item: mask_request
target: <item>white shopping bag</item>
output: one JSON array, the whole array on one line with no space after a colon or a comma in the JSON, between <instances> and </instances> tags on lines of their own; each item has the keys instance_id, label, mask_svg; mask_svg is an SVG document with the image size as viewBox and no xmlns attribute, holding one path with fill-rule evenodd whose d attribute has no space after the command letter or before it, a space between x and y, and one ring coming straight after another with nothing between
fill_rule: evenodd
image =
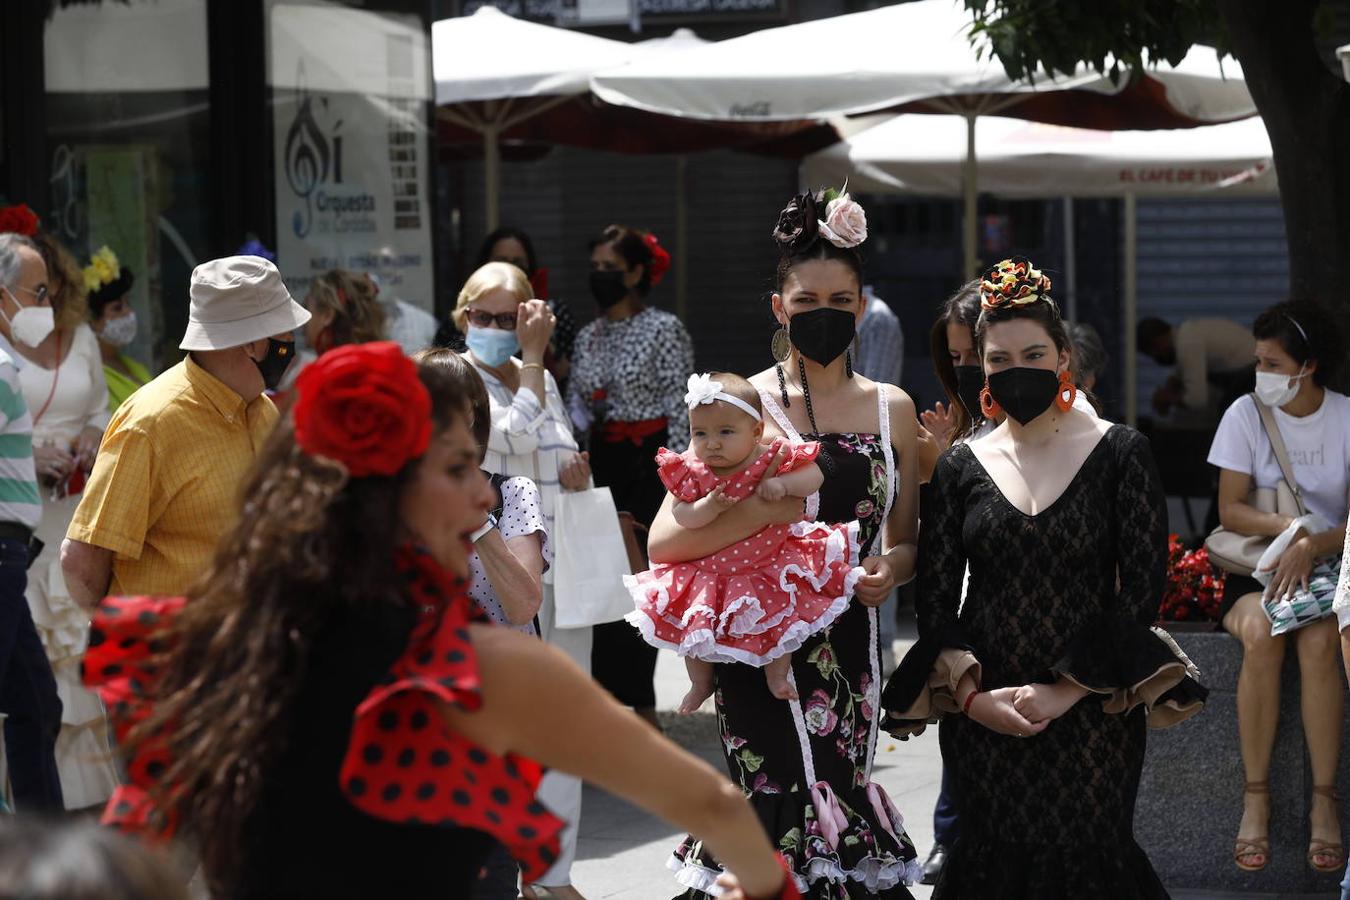
<instances>
[{"instance_id":1,"label":"white shopping bag","mask_svg":"<svg viewBox=\"0 0 1350 900\"><path fill-rule=\"evenodd\" d=\"M634 610L634 604L622 578L632 573L615 505L610 490L603 487L575 492L562 492L555 500L553 581L557 628L578 628L618 621Z\"/></svg>"}]
</instances>

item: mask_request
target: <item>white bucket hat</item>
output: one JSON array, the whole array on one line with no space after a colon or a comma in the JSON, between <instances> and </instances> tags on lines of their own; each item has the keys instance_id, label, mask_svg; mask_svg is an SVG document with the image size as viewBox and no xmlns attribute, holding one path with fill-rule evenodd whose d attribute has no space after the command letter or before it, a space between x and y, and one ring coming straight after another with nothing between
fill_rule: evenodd
<instances>
[{"instance_id":1,"label":"white bucket hat","mask_svg":"<svg viewBox=\"0 0 1350 900\"><path fill-rule=\"evenodd\" d=\"M263 258L252 256L232 256L209 261L196 267L191 275L189 320L180 350L226 350L299 328L310 319L311 314L292 299L276 266Z\"/></svg>"}]
</instances>

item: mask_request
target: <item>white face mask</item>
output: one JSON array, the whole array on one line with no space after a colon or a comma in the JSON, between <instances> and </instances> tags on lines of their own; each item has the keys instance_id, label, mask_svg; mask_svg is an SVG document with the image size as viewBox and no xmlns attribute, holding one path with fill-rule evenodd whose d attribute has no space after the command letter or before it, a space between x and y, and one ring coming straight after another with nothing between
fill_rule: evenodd
<instances>
[{"instance_id":1,"label":"white face mask","mask_svg":"<svg viewBox=\"0 0 1350 900\"><path fill-rule=\"evenodd\" d=\"M106 320L100 338L105 342L114 347L123 347L129 344L135 339L137 332L137 320L135 312L131 312L123 317Z\"/></svg>"},{"instance_id":2,"label":"white face mask","mask_svg":"<svg viewBox=\"0 0 1350 900\"><path fill-rule=\"evenodd\" d=\"M50 306L36 307L21 306L15 298L16 305L20 305L19 311L12 318L0 311L10 325L12 335L18 342L35 349L54 331L54 312ZM13 294L8 292L13 299Z\"/></svg>"},{"instance_id":3,"label":"white face mask","mask_svg":"<svg viewBox=\"0 0 1350 900\"><path fill-rule=\"evenodd\" d=\"M1306 374L1302 367L1296 376L1288 376L1280 373L1260 371L1256 373L1255 393L1262 403L1273 408L1281 407L1291 401L1299 391L1299 382Z\"/></svg>"}]
</instances>

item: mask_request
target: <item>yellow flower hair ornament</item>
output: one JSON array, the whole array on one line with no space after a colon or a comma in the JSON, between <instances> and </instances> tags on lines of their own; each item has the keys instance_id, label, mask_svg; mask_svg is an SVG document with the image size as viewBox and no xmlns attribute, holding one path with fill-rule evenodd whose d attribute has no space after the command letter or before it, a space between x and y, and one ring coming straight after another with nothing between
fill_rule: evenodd
<instances>
[{"instance_id":1,"label":"yellow flower hair ornament","mask_svg":"<svg viewBox=\"0 0 1350 900\"><path fill-rule=\"evenodd\" d=\"M91 293L96 291L119 278L121 270L121 266L115 253L105 244L92 256L90 264L82 270L84 284L86 291Z\"/></svg>"},{"instance_id":2,"label":"yellow flower hair ornament","mask_svg":"<svg viewBox=\"0 0 1350 900\"><path fill-rule=\"evenodd\" d=\"M1040 300L1050 301L1051 279L1034 266L1027 257L1016 256L998 263L985 272L981 280L981 305L984 310L992 310L1009 307L1025 306Z\"/></svg>"}]
</instances>

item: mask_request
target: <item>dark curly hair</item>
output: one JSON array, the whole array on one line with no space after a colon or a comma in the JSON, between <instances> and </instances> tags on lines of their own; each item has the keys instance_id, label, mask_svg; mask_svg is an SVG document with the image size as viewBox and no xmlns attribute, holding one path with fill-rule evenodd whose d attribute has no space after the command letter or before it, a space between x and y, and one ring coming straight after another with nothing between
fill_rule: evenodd
<instances>
[{"instance_id":1,"label":"dark curly hair","mask_svg":"<svg viewBox=\"0 0 1350 900\"><path fill-rule=\"evenodd\" d=\"M836 260L842 262L852 270L857 279L860 292L863 282L863 259L857 248L841 248L827 240L821 239L818 232L819 211L826 207L825 191L803 193L793 198L780 213L772 235L780 255L775 278L775 289L780 292L792 268L804 262L815 260Z\"/></svg>"},{"instance_id":2,"label":"dark curly hair","mask_svg":"<svg viewBox=\"0 0 1350 900\"><path fill-rule=\"evenodd\" d=\"M1286 352L1301 366L1311 361L1316 363L1316 368L1311 377L1317 386L1326 386L1344 360L1346 352L1342 333L1335 318L1320 305L1312 301L1291 300L1277 304L1262 312L1253 323L1252 332L1256 340L1277 340Z\"/></svg>"},{"instance_id":3,"label":"dark curly hair","mask_svg":"<svg viewBox=\"0 0 1350 900\"><path fill-rule=\"evenodd\" d=\"M608 245L623 259L630 270L638 266L642 266L642 275L634 289L639 297L646 297L652 288L653 280L652 264L654 257L653 252L646 240L646 232L623 225L613 224L603 229L599 236L589 242L588 249L592 251L599 246Z\"/></svg>"},{"instance_id":4,"label":"dark curly hair","mask_svg":"<svg viewBox=\"0 0 1350 900\"><path fill-rule=\"evenodd\" d=\"M350 478L338 463L305 454L295 442L293 424L287 417L273 431L243 486L241 517L219 544L211 565L188 593L188 603L160 639L165 649L154 662L162 672L152 716L134 730L124 750L129 756L153 735L164 734L174 761L162 779L156 806L176 809L194 833L213 893L223 896L242 859L246 826L263 790L267 771L278 761L313 641L334 609L408 604L393 573L396 550L404 534L399 513L400 494L421 460L410 461L396 475ZM467 402L443 369L420 365L419 376L431 396L433 426L440 432L466 416Z\"/></svg>"}]
</instances>

